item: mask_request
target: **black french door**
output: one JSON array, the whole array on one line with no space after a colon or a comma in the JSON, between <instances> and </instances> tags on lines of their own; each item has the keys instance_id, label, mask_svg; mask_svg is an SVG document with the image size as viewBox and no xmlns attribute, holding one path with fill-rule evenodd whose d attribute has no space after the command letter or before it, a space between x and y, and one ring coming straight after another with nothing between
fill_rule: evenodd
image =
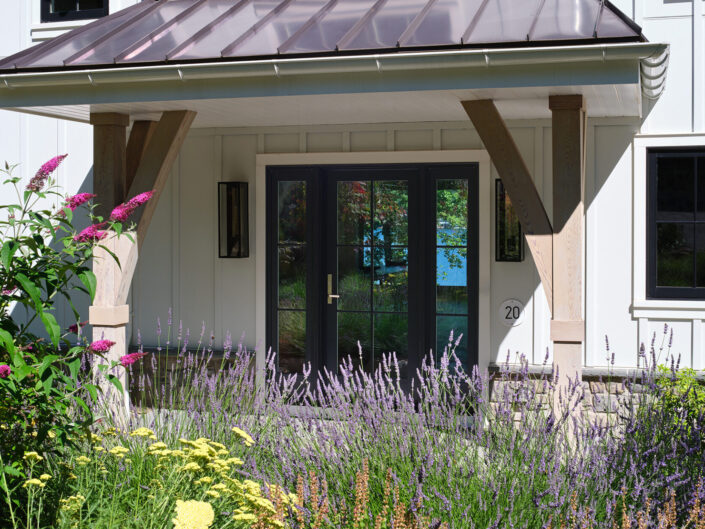
<instances>
[{"instance_id":1,"label":"black french door","mask_svg":"<svg viewBox=\"0 0 705 529\"><path fill-rule=\"evenodd\" d=\"M269 167L267 171L267 345L277 352L279 369L288 373L301 372L306 361L319 369L325 367L335 372L345 357L371 371L378 367L384 354L395 352L404 379L412 376L424 356L431 351L439 357L453 332L455 340L462 334L456 353L467 369L477 363L477 164L419 164L359 166Z\"/></svg>"}]
</instances>

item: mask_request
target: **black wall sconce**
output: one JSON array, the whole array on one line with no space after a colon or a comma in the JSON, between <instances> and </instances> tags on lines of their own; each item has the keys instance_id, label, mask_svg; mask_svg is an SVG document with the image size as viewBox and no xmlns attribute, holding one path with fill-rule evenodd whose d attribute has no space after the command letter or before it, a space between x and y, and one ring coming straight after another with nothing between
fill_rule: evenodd
<instances>
[{"instance_id":1,"label":"black wall sconce","mask_svg":"<svg viewBox=\"0 0 705 529\"><path fill-rule=\"evenodd\" d=\"M499 262L519 262L524 260L524 241L522 229L517 215L515 211L500 179L496 179L495 184L495 247L496 251L495 259Z\"/></svg>"},{"instance_id":2,"label":"black wall sconce","mask_svg":"<svg viewBox=\"0 0 705 529\"><path fill-rule=\"evenodd\" d=\"M219 258L244 258L249 257L249 233L248 210L248 182L219 182L218 187L219 198L218 202L219 232Z\"/></svg>"}]
</instances>

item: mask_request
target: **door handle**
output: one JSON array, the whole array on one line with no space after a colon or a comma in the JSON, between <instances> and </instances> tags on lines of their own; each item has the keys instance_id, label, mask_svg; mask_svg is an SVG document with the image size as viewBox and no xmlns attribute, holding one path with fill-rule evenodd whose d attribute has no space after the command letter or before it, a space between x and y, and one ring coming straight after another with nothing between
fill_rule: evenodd
<instances>
[{"instance_id":1,"label":"door handle","mask_svg":"<svg viewBox=\"0 0 705 529\"><path fill-rule=\"evenodd\" d=\"M328 273L327 278L327 301L328 305L333 303L333 299L339 299L340 297L339 295L335 294L333 294L333 290L332 283L333 275Z\"/></svg>"}]
</instances>

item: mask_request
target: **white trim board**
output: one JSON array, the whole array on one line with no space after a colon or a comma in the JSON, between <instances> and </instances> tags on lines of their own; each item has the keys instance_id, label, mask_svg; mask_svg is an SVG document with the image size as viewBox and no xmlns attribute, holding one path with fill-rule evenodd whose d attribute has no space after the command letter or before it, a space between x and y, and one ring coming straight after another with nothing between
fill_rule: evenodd
<instances>
[{"instance_id":1,"label":"white trim board","mask_svg":"<svg viewBox=\"0 0 705 529\"><path fill-rule=\"evenodd\" d=\"M490 348L491 313L490 292L490 270L492 255L490 249L490 239L492 232L490 224L490 208L493 203L490 169L490 158L486 150L455 150L451 151L412 151L313 153L261 154L256 155L256 175L254 188L255 198L255 238L254 253L256 273L256 302L255 306L256 350L256 361L258 380L263 376L266 353L264 345L266 341L266 188L265 183L267 166L286 165L331 165L425 163L479 163L479 196L478 205L479 211L478 242L480 259L479 265L478 306L478 342L479 364L481 368L489 366L491 353Z\"/></svg>"}]
</instances>

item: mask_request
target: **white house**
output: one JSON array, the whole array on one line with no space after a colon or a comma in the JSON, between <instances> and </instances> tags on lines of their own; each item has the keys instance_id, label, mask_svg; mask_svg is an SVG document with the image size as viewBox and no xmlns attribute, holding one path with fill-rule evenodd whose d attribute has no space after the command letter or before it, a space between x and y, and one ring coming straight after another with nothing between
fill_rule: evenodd
<instances>
[{"instance_id":1,"label":"white house","mask_svg":"<svg viewBox=\"0 0 705 529\"><path fill-rule=\"evenodd\" d=\"M122 251L136 260L136 271L97 302L90 315L97 332L124 335L130 344L156 345L156 318L172 308L176 318L197 329L203 320L219 342L228 330L258 352L260 363L268 346L279 352L281 369L296 372L304 361L334 367L342 355L357 354L356 340L362 341L365 363L375 365L381 353L393 350L412 369L423 354L446 343L449 330L464 334L458 349L467 365L503 362L508 351L525 353L533 364L542 364L547 350L564 371L578 368L589 374L607 365L606 334L616 367L637 367L639 345L663 334L664 322L673 330L672 352L681 355L681 366L705 367L705 0L319 0L5 0L0 49L0 159L19 163L24 178L53 154L71 154L57 174L67 192L93 189L111 207L135 192L156 188L159 196L138 220L139 258L128 244Z\"/></svg>"}]
</instances>

